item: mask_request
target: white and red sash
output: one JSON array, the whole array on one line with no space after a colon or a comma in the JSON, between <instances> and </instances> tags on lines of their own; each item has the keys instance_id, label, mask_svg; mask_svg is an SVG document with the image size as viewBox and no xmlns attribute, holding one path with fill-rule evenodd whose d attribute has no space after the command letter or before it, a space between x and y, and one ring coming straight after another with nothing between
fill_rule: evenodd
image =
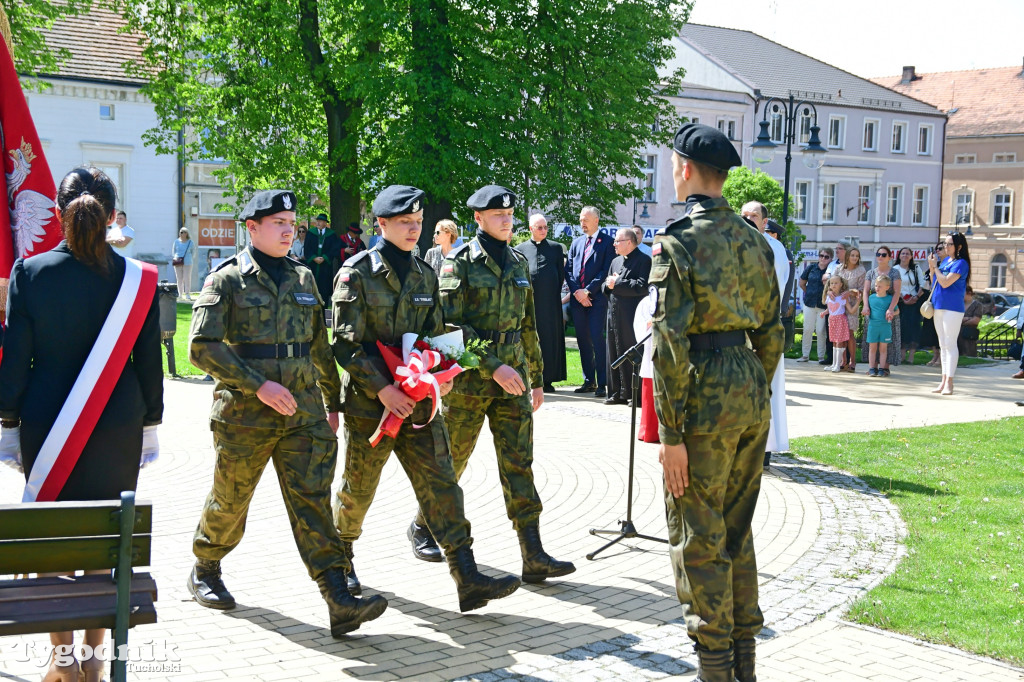
<instances>
[{"instance_id":1,"label":"white and red sash","mask_svg":"<svg viewBox=\"0 0 1024 682\"><path fill-rule=\"evenodd\" d=\"M83 367L62 407L35 460L23 496L23 502L55 501L76 464L99 419L128 360L154 298L158 276L156 266L125 258L126 270L119 292Z\"/></svg>"}]
</instances>

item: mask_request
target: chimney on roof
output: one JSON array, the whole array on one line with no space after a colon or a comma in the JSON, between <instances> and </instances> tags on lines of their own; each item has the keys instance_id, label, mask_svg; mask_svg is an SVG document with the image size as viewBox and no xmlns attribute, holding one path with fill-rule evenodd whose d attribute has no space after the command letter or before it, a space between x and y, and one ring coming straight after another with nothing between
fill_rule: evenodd
<instances>
[{"instance_id":1,"label":"chimney on roof","mask_svg":"<svg viewBox=\"0 0 1024 682\"><path fill-rule=\"evenodd\" d=\"M916 78L914 66L904 66L901 80L901 84L907 84L912 82Z\"/></svg>"}]
</instances>

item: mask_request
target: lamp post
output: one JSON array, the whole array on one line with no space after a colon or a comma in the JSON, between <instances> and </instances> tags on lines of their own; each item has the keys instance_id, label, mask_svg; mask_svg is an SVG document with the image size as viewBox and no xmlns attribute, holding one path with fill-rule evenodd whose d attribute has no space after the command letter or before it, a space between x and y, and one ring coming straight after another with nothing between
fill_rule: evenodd
<instances>
[{"instance_id":1,"label":"lamp post","mask_svg":"<svg viewBox=\"0 0 1024 682\"><path fill-rule=\"evenodd\" d=\"M769 131L770 123L768 119L769 112L782 114L784 125L784 140L786 145L784 190L782 224L784 229L788 221L789 198L792 155L792 146L795 141L798 114L813 115L808 143L802 147L804 165L814 171L822 167L826 150L821 144L819 136L820 128L817 124L817 113L814 105L805 101L795 102L794 96L790 94L787 101L774 97L765 101L763 117L760 123L760 132L755 143L751 147L755 162L762 164L770 163L774 158L777 146L772 140Z\"/></svg>"}]
</instances>

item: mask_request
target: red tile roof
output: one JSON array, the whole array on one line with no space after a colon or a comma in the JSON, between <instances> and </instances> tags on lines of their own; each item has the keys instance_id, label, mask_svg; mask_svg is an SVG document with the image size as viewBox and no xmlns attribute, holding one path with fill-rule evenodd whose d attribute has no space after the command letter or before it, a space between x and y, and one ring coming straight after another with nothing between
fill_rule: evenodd
<instances>
[{"instance_id":1,"label":"red tile roof","mask_svg":"<svg viewBox=\"0 0 1024 682\"><path fill-rule=\"evenodd\" d=\"M910 83L901 83L902 75L876 78L871 79L880 85L930 103L949 114L946 133L950 137L1009 134L1024 134L1024 77L1021 66L1015 66L962 71L918 73Z\"/></svg>"},{"instance_id":2,"label":"red tile roof","mask_svg":"<svg viewBox=\"0 0 1024 682\"><path fill-rule=\"evenodd\" d=\"M55 22L52 28L44 33L47 44L51 49L67 49L70 53L70 58L62 62L56 74L40 74L49 76L69 78L86 81L142 85L147 80L126 74L123 63L141 57L143 47L140 43L141 35L118 32L127 24L121 16L96 4L88 12L78 16L65 17Z\"/></svg>"}]
</instances>

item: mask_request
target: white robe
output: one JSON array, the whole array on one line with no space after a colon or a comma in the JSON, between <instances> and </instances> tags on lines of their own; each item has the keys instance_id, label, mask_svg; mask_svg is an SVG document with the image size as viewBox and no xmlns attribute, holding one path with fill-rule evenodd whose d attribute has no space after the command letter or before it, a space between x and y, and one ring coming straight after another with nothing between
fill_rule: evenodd
<instances>
[{"instance_id":1,"label":"white robe","mask_svg":"<svg viewBox=\"0 0 1024 682\"><path fill-rule=\"evenodd\" d=\"M771 402L771 418L769 434L766 446L766 451L775 452L785 452L789 450L788 424L786 414L786 399L784 355L780 360L771 382L772 395ZM788 281L790 268L789 261L784 246L776 239L766 234L764 236L773 250L774 256L774 263L781 297Z\"/></svg>"}]
</instances>

